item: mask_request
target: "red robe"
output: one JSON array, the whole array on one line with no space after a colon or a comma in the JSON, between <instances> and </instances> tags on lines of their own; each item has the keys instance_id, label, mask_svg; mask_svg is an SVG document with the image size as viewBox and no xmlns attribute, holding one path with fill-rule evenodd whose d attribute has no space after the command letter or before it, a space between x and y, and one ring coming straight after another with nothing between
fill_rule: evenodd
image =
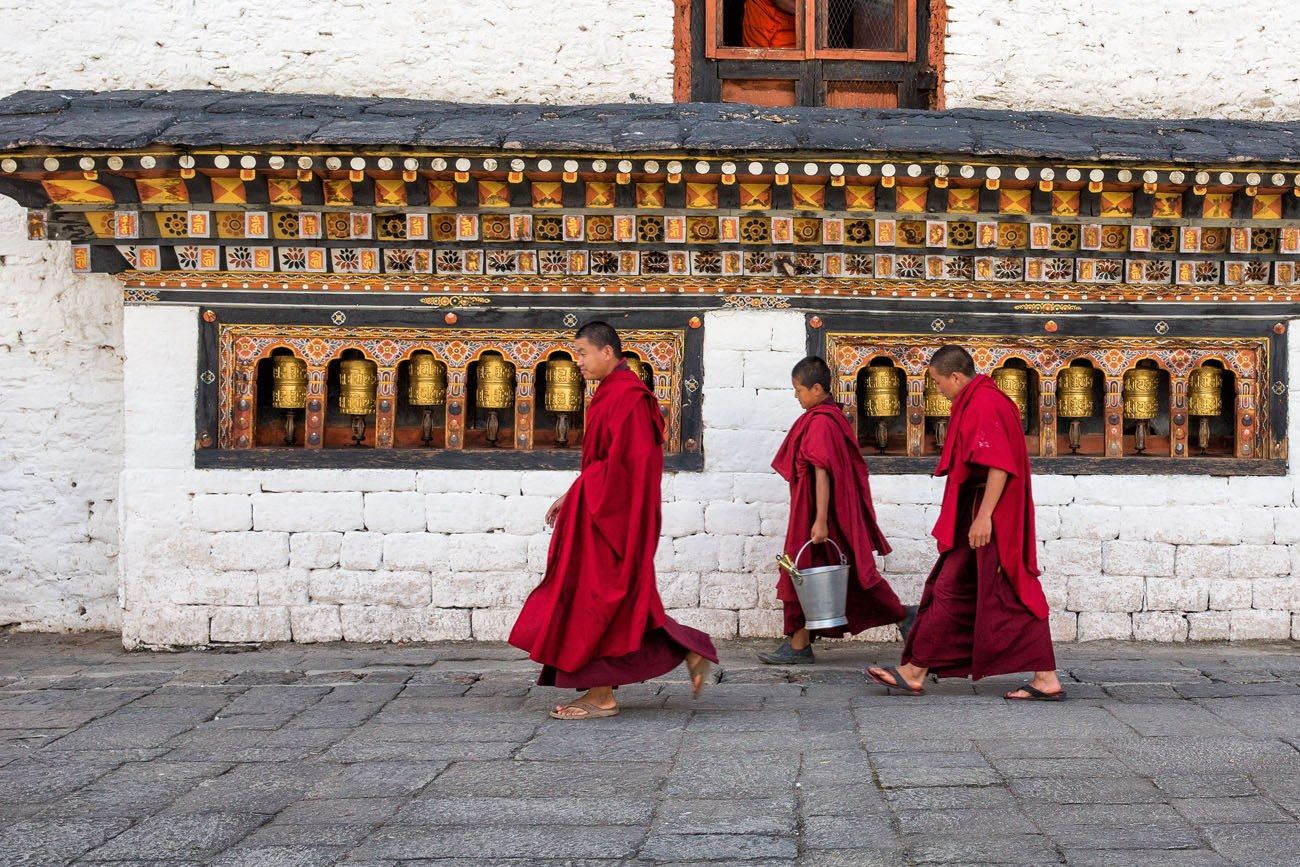
<instances>
[{"instance_id":1,"label":"red robe","mask_svg":"<svg viewBox=\"0 0 1300 867\"><path fill-rule=\"evenodd\" d=\"M745 47L774 48L791 48L797 45L797 24L794 16L778 8L769 0L746 0L742 20L742 42Z\"/></svg>"},{"instance_id":2,"label":"red robe","mask_svg":"<svg viewBox=\"0 0 1300 867\"><path fill-rule=\"evenodd\" d=\"M828 400L808 410L794 423L771 466L790 484L791 507L784 549L793 559L809 538L816 515L816 467L828 472L831 489L828 519L829 535L847 556L851 567L846 608L847 626L817 631L819 635L835 637L902 620L905 612L894 591L877 569L873 553L887 554L891 550L877 523L872 503L868 469L851 426L839 406ZM777 597L784 602L786 635L804 627L805 620L793 582L785 570L778 570ZM827 565L838 561L832 545L810 545L799 564L804 567Z\"/></svg>"},{"instance_id":3,"label":"red robe","mask_svg":"<svg viewBox=\"0 0 1300 867\"><path fill-rule=\"evenodd\" d=\"M941 555L926 583L918 615L904 648L903 661L930 668L936 675L981 677L1010 672L1048 670L1055 668L1048 626L1048 607L1038 577L1030 465L1017 407L986 375L976 375L953 400L949 433L935 473L947 477L940 516L932 532ZM992 515L993 534L989 545L972 550L967 536L984 492L988 469L1003 469L1009 477Z\"/></svg>"},{"instance_id":4,"label":"red robe","mask_svg":"<svg viewBox=\"0 0 1300 867\"><path fill-rule=\"evenodd\" d=\"M620 685L656 677L676 667L689 649L716 661L716 653L706 634L678 624L666 615L656 586L653 561L660 534L664 423L656 399L640 378L621 363L598 387L587 409L580 474L568 491L552 537L545 576L526 601L508 640L544 666L540 683L579 688Z\"/></svg>"}]
</instances>

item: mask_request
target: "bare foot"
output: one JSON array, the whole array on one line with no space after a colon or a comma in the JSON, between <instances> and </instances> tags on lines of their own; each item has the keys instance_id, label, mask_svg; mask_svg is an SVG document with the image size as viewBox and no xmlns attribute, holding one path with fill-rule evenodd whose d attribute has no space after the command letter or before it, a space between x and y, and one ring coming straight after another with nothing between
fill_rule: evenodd
<instances>
[{"instance_id":1,"label":"bare foot","mask_svg":"<svg viewBox=\"0 0 1300 867\"><path fill-rule=\"evenodd\" d=\"M914 691L921 690L924 686L924 672L922 672L914 683L905 672L906 666L900 666L898 672L902 679L902 684L898 683L894 676L884 668L878 666L874 666L867 669L868 675L880 681L901 688L909 689Z\"/></svg>"},{"instance_id":2,"label":"bare foot","mask_svg":"<svg viewBox=\"0 0 1300 867\"><path fill-rule=\"evenodd\" d=\"M711 667L711 662L698 653L689 652L685 658L692 685L692 697L696 698L701 694Z\"/></svg>"},{"instance_id":3,"label":"bare foot","mask_svg":"<svg viewBox=\"0 0 1300 867\"><path fill-rule=\"evenodd\" d=\"M1055 671L1041 671L1035 673L1028 685L1032 687L1043 695L1050 696L1056 695L1062 692L1063 688ZM1023 687L1005 693L1004 697L1010 699L1026 699L1035 698Z\"/></svg>"}]
</instances>

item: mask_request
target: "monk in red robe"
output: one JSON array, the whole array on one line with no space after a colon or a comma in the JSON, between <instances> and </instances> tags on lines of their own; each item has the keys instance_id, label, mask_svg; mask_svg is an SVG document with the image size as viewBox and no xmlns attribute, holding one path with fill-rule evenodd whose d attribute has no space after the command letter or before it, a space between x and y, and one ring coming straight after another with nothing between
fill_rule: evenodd
<instances>
[{"instance_id":1,"label":"monk in red robe","mask_svg":"<svg viewBox=\"0 0 1300 867\"><path fill-rule=\"evenodd\" d=\"M615 329L603 322L590 322L578 330L574 345L576 361L586 381L600 381L587 410L582 446L581 471L571 488L550 507L545 521L554 527L545 576L526 602L508 640L543 665L538 684L585 690L581 697L552 709L551 717L574 721L613 716L619 712L612 688L661 676L685 661L697 696L717 655L708 635L677 623L665 613L656 584L653 561L660 534L664 423L655 396L623 360L621 341Z\"/></svg>"},{"instance_id":2,"label":"monk in red robe","mask_svg":"<svg viewBox=\"0 0 1300 867\"><path fill-rule=\"evenodd\" d=\"M941 555L926 582L917 616L906 638L900 666L868 668L867 677L889 689L922 694L925 676L976 678L1032 670L1032 680L1003 696L1009 700L1060 701L1065 695L1058 678L1048 622L1048 607L1038 576L1030 466L1018 409L986 375L976 375L973 359L963 348L951 344L937 350L928 368L940 391L952 401L949 431L935 474L947 477L940 514L933 531Z\"/></svg>"},{"instance_id":3,"label":"monk in red robe","mask_svg":"<svg viewBox=\"0 0 1300 867\"><path fill-rule=\"evenodd\" d=\"M773 48L792 48L797 46L796 0L745 0L742 21L742 39L744 47Z\"/></svg>"},{"instance_id":4,"label":"monk in red robe","mask_svg":"<svg viewBox=\"0 0 1300 867\"><path fill-rule=\"evenodd\" d=\"M796 565L805 568L839 563L839 550L846 555L851 568L845 611L848 625L818 629L818 636L837 637L904 620L905 612L896 594L878 570L872 553L888 554L890 549L876 521L871 497L868 468L843 410L830 398L831 374L825 360L812 355L796 364L791 373L795 396L806 412L795 422L771 466L789 483L791 500L785 552L794 560L809 541L813 543ZM777 597L783 602L786 642L773 652L759 653L758 658L766 664L809 664L815 661L811 645L812 638L792 580L786 571L779 570Z\"/></svg>"}]
</instances>

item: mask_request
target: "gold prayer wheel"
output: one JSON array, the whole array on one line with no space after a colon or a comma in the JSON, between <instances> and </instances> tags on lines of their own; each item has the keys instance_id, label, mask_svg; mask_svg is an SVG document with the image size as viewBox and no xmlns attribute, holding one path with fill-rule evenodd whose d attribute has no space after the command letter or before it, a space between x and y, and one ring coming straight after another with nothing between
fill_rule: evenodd
<instances>
[{"instance_id":1,"label":"gold prayer wheel","mask_svg":"<svg viewBox=\"0 0 1300 867\"><path fill-rule=\"evenodd\" d=\"M876 445L880 453L884 453L888 446L889 432L888 419L901 414L902 406L899 390L901 378L900 370L892 366L868 366L866 370L866 415L877 419L875 430Z\"/></svg>"},{"instance_id":2,"label":"gold prayer wheel","mask_svg":"<svg viewBox=\"0 0 1300 867\"><path fill-rule=\"evenodd\" d=\"M925 416L934 419L935 439L935 446L942 449L946 438L948 423L951 413L951 401L943 395L933 377L927 372L925 376L924 397Z\"/></svg>"},{"instance_id":3,"label":"gold prayer wheel","mask_svg":"<svg viewBox=\"0 0 1300 867\"><path fill-rule=\"evenodd\" d=\"M443 405L446 399L447 381L446 366L431 353L421 351L413 354L410 360L409 373L408 402L413 406L427 407Z\"/></svg>"},{"instance_id":4,"label":"gold prayer wheel","mask_svg":"<svg viewBox=\"0 0 1300 867\"><path fill-rule=\"evenodd\" d=\"M352 417L352 437L356 446L360 446L364 440L366 417L375 411L376 395L378 377L376 363L367 359L352 358L340 361L339 386L340 384L339 407L341 412Z\"/></svg>"},{"instance_id":5,"label":"gold prayer wheel","mask_svg":"<svg viewBox=\"0 0 1300 867\"><path fill-rule=\"evenodd\" d=\"M545 377L546 387L544 405L547 410L557 414L555 432L557 445L563 447L568 445L573 413L579 411L582 406L585 392L583 378L576 362L566 358L559 357L548 360L546 364Z\"/></svg>"},{"instance_id":6,"label":"gold prayer wheel","mask_svg":"<svg viewBox=\"0 0 1300 867\"><path fill-rule=\"evenodd\" d=\"M1189 415L1199 418L1198 427L1197 444L1201 454L1205 454L1209 446L1210 432L1210 418L1220 416L1223 411L1222 389L1224 372L1221 368L1204 364L1191 371L1189 378L1189 394L1188 399Z\"/></svg>"},{"instance_id":7,"label":"gold prayer wheel","mask_svg":"<svg viewBox=\"0 0 1300 867\"><path fill-rule=\"evenodd\" d=\"M630 354L624 355L624 360L630 370L644 382L648 384L652 383L652 379L653 373L649 365L640 358L634 354Z\"/></svg>"},{"instance_id":8,"label":"gold prayer wheel","mask_svg":"<svg viewBox=\"0 0 1300 867\"><path fill-rule=\"evenodd\" d=\"M1136 421L1134 436L1134 444L1138 454L1144 453L1149 429L1149 422L1157 416L1159 409L1159 370L1152 367L1142 366L1126 371L1123 377L1123 407L1125 417Z\"/></svg>"},{"instance_id":9,"label":"gold prayer wheel","mask_svg":"<svg viewBox=\"0 0 1300 867\"><path fill-rule=\"evenodd\" d=\"M1077 452L1080 445L1081 429L1080 419L1091 417L1095 411L1095 401L1093 391L1094 369L1087 366L1069 366L1058 372L1056 396L1057 408L1059 417L1070 419L1068 440L1072 453Z\"/></svg>"},{"instance_id":10,"label":"gold prayer wheel","mask_svg":"<svg viewBox=\"0 0 1300 867\"><path fill-rule=\"evenodd\" d=\"M992 371L991 377L998 388L1016 404L1023 422L1028 418L1029 400L1029 386L1028 371L1024 369L1004 366Z\"/></svg>"},{"instance_id":11,"label":"gold prayer wheel","mask_svg":"<svg viewBox=\"0 0 1300 867\"><path fill-rule=\"evenodd\" d=\"M509 408L514 402L514 378L513 369L499 353L488 352L481 357L477 365L477 377L476 402L479 409L489 411L486 427L486 439L493 446L497 445L500 420L497 411Z\"/></svg>"},{"instance_id":12,"label":"gold prayer wheel","mask_svg":"<svg viewBox=\"0 0 1300 867\"><path fill-rule=\"evenodd\" d=\"M431 445L433 434L433 407L446 404L447 374L445 364L434 357L432 353L425 351L413 353L409 365L408 401L412 406L422 407L421 439L425 446Z\"/></svg>"},{"instance_id":13,"label":"gold prayer wheel","mask_svg":"<svg viewBox=\"0 0 1300 867\"><path fill-rule=\"evenodd\" d=\"M284 410L284 445L293 445L295 440L296 418L296 411L305 409L307 392L307 366L305 361L291 354L277 354L272 357L272 408Z\"/></svg>"}]
</instances>

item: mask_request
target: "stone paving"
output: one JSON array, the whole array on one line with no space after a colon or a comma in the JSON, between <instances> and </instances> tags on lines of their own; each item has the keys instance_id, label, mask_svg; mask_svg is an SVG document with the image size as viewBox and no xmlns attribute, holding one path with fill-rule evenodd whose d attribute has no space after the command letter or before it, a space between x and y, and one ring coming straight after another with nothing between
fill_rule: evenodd
<instances>
[{"instance_id":1,"label":"stone paving","mask_svg":"<svg viewBox=\"0 0 1300 867\"><path fill-rule=\"evenodd\" d=\"M565 693L532 685L535 667L502 645L277 646L244 652L124 653L114 635L51 636L0 634L0 865L295 867L428 865L647 865L665 863L879 867L898 865L1074 865L1078 867L1293 867L1300 862L1300 660L1296 645L1065 645L1058 652L1071 699L1063 704L1007 704L998 697L1011 680L930 684L925 697L885 696L858 674L865 663L896 660L897 646L824 644L817 666L770 670L752 662L753 643L726 644L719 682L694 702L681 675L619 690L625 712L618 718L574 724L548 720L544 711Z\"/></svg>"}]
</instances>

